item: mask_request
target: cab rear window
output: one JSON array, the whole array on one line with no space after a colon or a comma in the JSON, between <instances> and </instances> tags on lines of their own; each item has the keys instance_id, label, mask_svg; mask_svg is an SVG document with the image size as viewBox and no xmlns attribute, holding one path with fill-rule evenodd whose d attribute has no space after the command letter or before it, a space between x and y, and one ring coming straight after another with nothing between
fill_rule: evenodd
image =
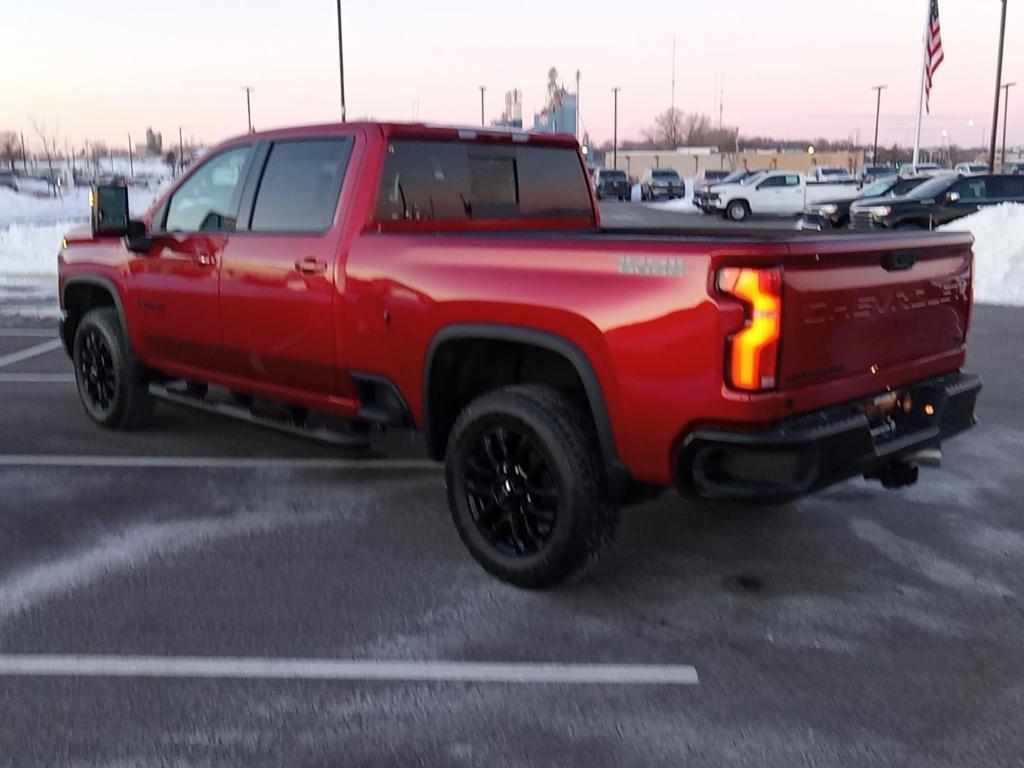
<instances>
[{"instance_id":1,"label":"cab rear window","mask_svg":"<svg viewBox=\"0 0 1024 768\"><path fill-rule=\"evenodd\" d=\"M376 218L379 222L430 221L446 222L491 219L592 217L589 184L574 148L496 145L438 141L394 140L389 143L376 204Z\"/></svg>"}]
</instances>

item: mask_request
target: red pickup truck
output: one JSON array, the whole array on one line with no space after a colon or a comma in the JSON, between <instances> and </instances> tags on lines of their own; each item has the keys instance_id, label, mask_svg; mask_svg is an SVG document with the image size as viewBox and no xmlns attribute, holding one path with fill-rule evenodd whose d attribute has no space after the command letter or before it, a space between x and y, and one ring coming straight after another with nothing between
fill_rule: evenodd
<instances>
[{"instance_id":1,"label":"red pickup truck","mask_svg":"<svg viewBox=\"0 0 1024 768\"><path fill-rule=\"evenodd\" d=\"M972 426L980 380L962 371L972 298L972 242L969 235L932 233L823 235L791 232L603 229L583 159L572 137L414 125L349 123L248 134L220 144L188 170L140 221L130 220L124 187L98 187L91 226L69 232L59 256L62 333L88 416L106 428L132 428L146 422L156 395L205 402L230 391L234 412L258 413L257 403L279 403L293 425L328 416L349 425L349 436L374 423L422 430L431 458L445 462L449 506L459 533L474 558L496 576L526 588L552 585L594 563L614 534L618 508L672 484L689 496L758 500L792 498L859 474L895 487L916 481L918 464L934 458L941 441Z\"/></svg>"}]
</instances>

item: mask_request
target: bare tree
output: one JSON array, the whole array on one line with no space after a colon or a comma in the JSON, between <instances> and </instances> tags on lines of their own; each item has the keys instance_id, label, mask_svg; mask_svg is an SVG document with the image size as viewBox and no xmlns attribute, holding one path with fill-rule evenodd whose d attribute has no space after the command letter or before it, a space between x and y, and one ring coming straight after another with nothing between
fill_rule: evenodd
<instances>
[{"instance_id":1,"label":"bare tree","mask_svg":"<svg viewBox=\"0 0 1024 768\"><path fill-rule=\"evenodd\" d=\"M10 169L13 170L15 161L19 151L19 141L18 134L13 131L0 131L0 160L6 161L9 165Z\"/></svg>"},{"instance_id":2,"label":"bare tree","mask_svg":"<svg viewBox=\"0 0 1024 768\"><path fill-rule=\"evenodd\" d=\"M57 147L61 140L58 122L51 127L44 121L40 121L33 117L30 120L35 133L43 145L44 154L48 164L48 177L52 194L57 195L57 186L53 166L53 161L57 156Z\"/></svg>"},{"instance_id":3,"label":"bare tree","mask_svg":"<svg viewBox=\"0 0 1024 768\"><path fill-rule=\"evenodd\" d=\"M673 149L682 145L684 138L684 114L680 109L670 108L656 116L653 126L642 131L644 137L653 147L661 149Z\"/></svg>"}]
</instances>

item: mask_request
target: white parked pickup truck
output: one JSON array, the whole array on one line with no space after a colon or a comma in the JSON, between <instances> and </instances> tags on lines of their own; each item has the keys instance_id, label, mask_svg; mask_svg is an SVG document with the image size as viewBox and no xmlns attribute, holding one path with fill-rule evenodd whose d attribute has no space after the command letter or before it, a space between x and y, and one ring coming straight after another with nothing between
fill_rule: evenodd
<instances>
[{"instance_id":1,"label":"white parked pickup truck","mask_svg":"<svg viewBox=\"0 0 1024 768\"><path fill-rule=\"evenodd\" d=\"M796 215L803 211L806 183L804 177L798 173L786 171L770 171L753 183L746 185L724 185L716 189L718 195L714 202L716 209L732 221L742 221L752 214L787 215Z\"/></svg>"},{"instance_id":2,"label":"white parked pickup truck","mask_svg":"<svg viewBox=\"0 0 1024 768\"><path fill-rule=\"evenodd\" d=\"M791 171L768 171L744 185L716 185L712 190L711 203L716 211L733 221L743 221L751 215L798 216L803 212L805 206L824 200L839 200L856 197L858 190L855 184L841 183L817 183L809 185L802 174Z\"/></svg>"}]
</instances>

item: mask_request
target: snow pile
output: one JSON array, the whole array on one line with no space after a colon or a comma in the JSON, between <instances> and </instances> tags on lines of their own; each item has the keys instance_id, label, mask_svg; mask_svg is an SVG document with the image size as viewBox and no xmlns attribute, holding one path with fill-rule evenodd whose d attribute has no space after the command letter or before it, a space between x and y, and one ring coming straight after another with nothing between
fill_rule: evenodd
<instances>
[{"instance_id":1,"label":"snow pile","mask_svg":"<svg viewBox=\"0 0 1024 768\"><path fill-rule=\"evenodd\" d=\"M685 185L685 195L683 198L668 200L648 202L644 204L652 209L689 214L701 213L693 204L694 180L691 176L683 180ZM634 186L632 199L635 201L641 201L641 195L640 184Z\"/></svg>"},{"instance_id":2,"label":"snow pile","mask_svg":"<svg viewBox=\"0 0 1024 768\"><path fill-rule=\"evenodd\" d=\"M0 188L0 229L14 225L31 224L49 224L72 221L86 222L89 215L88 188L78 187L67 191L60 197L34 194L20 190L16 192L7 188ZM140 215L145 212L156 198L160 190L137 187L129 187L129 206L133 215Z\"/></svg>"},{"instance_id":3,"label":"snow pile","mask_svg":"<svg viewBox=\"0 0 1024 768\"><path fill-rule=\"evenodd\" d=\"M70 227L84 222L70 220L49 224L18 224L7 227L0 227L0 276L50 276L57 274L57 256L63 236Z\"/></svg>"},{"instance_id":4,"label":"snow pile","mask_svg":"<svg viewBox=\"0 0 1024 768\"><path fill-rule=\"evenodd\" d=\"M701 213L701 211L693 205L692 194L688 191L688 196L684 198L646 203L647 207L657 210L676 212L686 214L692 214Z\"/></svg>"},{"instance_id":5,"label":"snow pile","mask_svg":"<svg viewBox=\"0 0 1024 768\"><path fill-rule=\"evenodd\" d=\"M974 286L975 300L980 303L1013 306L1024 306L1024 205L1007 203L998 206L986 207L976 213L942 227L945 231L971 231L975 238L975 265Z\"/></svg>"}]
</instances>

